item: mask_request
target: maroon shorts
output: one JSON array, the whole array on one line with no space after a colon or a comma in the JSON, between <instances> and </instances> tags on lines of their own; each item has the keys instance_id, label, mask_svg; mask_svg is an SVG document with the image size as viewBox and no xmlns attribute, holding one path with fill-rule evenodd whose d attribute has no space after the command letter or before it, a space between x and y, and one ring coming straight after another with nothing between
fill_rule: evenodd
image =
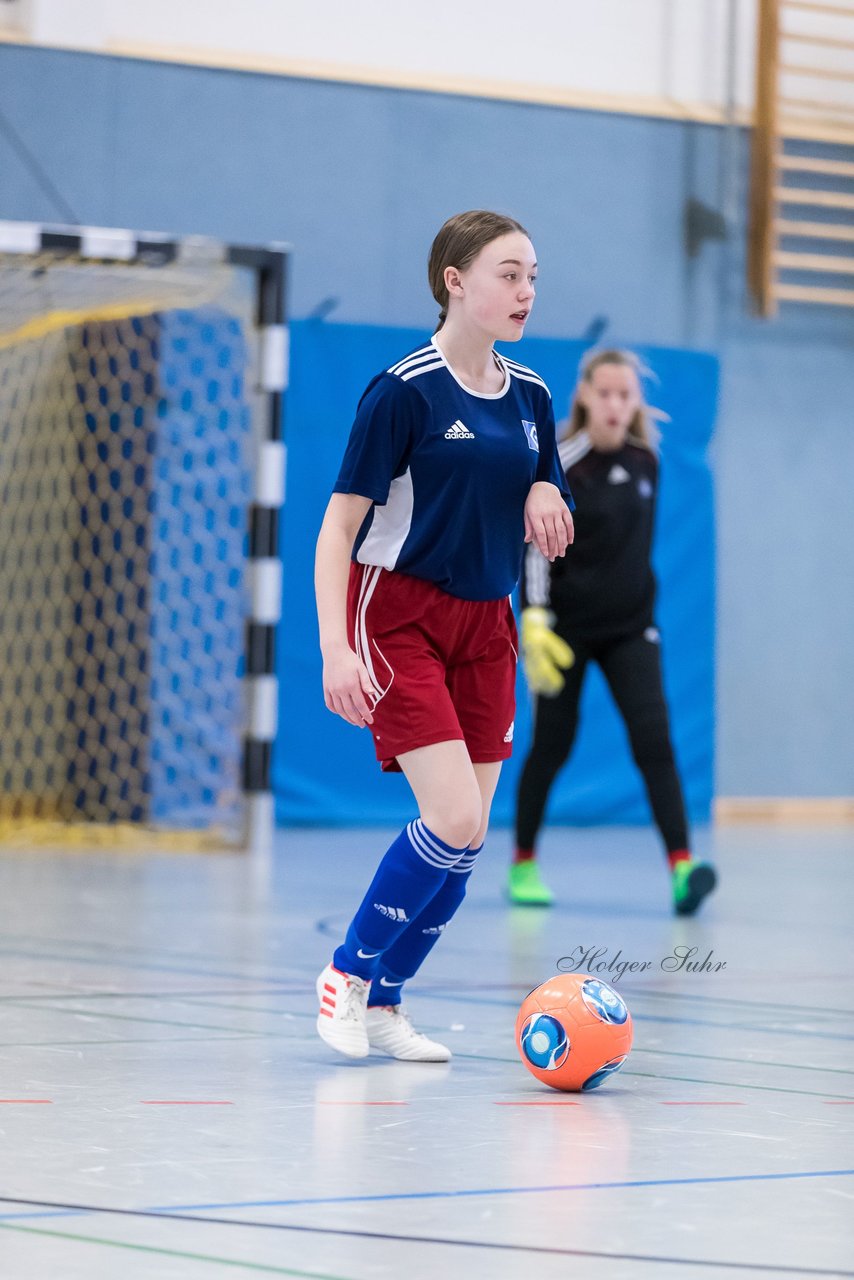
<instances>
[{"instance_id":1,"label":"maroon shorts","mask_svg":"<svg viewBox=\"0 0 854 1280\"><path fill-rule=\"evenodd\" d=\"M502 761L511 755L515 710L515 681L518 641L510 600L466 601L450 595L427 581L374 566L351 563L347 607L349 641L368 671L374 688L372 733L377 757L385 771L400 771L396 756L414 749L449 740L463 740L473 763Z\"/></svg>"}]
</instances>

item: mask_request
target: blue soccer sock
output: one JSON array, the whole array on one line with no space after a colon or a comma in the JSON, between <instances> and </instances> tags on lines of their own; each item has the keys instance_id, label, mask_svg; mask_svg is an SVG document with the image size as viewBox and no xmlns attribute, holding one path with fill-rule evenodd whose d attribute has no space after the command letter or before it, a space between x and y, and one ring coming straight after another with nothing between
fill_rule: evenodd
<instances>
[{"instance_id":1,"label":"blue soccer sock","mask_svg":"<svg viewBox=\"0 0 854 1280\"><path fill-rule=\"evenodd\" d=\"M446 873L444 882L430 901L382 956L375 974L368 997L368 1006L400 1004L404 982L413 977L437 942L464 899L468 881L483 845L475 849L469 849L455 866Z\"/></svg>"},{"instance_id":2,"label":"blue soccer sock","mask_svg":"<svg viewBox=\"0 0 854 1280\"><path fill-rule=\"evenodd\" d=\"M453 848L434 835L421 820L409 823L384 855L371 884L348 930L344 943L336 949L332 963L340 971L371 979L378 968L381 956L397 939L441 888L450 869L466 856L468 850Z\"/></svg>"}]
</instances>

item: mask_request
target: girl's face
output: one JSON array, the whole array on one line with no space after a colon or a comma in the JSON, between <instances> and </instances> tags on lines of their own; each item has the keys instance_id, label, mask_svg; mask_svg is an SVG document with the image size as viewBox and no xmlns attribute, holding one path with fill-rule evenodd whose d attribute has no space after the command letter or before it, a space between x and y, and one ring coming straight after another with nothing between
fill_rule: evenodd
<instances>
[{"instance_id":1,"label":"girl's face","mask_svg":"<svg viewBox=\"0 0 854 1280\"><path fill-rule=\"evenodd\" d=\"M580 399L587 412L587 429L594 448L611 451L621 448L625 442L630 425L641 403L641 389L637 375L632 367L616 364L601 364L594 370L591 377L582 381L579 390Z\"/></svg>"},{"instance_id":2,"label":"girl's face","mask_svg":"<svg viewBox=\"0 0 854 1280\"><path fill-rule=\"evenodd\" d=\"M485 246L465 269L446 268L445 283L456 311L469 324L493 340L516 341L522 337L535 297L536 259L533 247L527 236L520 232L513 232L497 238Z\"/></svg>"}]
</instances>

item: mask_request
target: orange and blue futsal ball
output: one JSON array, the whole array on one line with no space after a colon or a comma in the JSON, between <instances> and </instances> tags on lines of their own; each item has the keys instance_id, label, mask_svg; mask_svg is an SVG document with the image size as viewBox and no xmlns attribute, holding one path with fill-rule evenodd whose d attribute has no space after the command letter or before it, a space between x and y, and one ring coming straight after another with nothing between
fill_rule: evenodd
<instances>
[{"instance_id":1,"label":"orange and blue futsal ball","mask_svg":"<svg viewBox=\"0 0 854 1280\"><path fill-rule=\"evenodd\" d=\"M524 1064L537 1079L555 1089L565 1091L589 1091L598 1087L623 1066L632 1045L633 1027L630 1013L622 997L606 983L588 974L559 974L534 989L523 1002L516 1020L516 1044Z\"/></svg>"}]
</instances>

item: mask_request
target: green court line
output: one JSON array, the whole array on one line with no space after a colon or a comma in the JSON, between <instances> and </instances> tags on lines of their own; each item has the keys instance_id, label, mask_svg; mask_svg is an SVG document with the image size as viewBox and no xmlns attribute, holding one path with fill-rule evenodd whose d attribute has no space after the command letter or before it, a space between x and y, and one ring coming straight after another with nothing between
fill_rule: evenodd
<instances>
[{"instance_id":1,"label":"green court line","mask_svg":"<svg viewBox=\"0 0 854 1280\"><path fill-rule=\"evenodd\" d=\"M791 1094L844 1101L854 1101L850 1095L836 1095L821 1091L810 1091L766 1085L754 1085L731 1081L710 1080L672 1075L665 1075L652 1072L640 1072L623 1069L613 1078L618 1081L621 1077L632 1076L664 1081L674 1081L704 1084L714 1087L744 1089L776 1093ZM456 1052L454 1057L475 1061L492 1061L510 1063L519 1061L513 1058L490 1055L467 1054Z\"/></svg>"},{"instance_id":2,"label":"green court line","mask_svg":"<svg viewBox=\"0 0 854 1280\"><path fill-rule=\"evenodd\" d=\"M79 1017L86 1017L99 1020L114 1020L199 1030L214 1031L240 1037L248 1035L265 1038L277 1038L281 1032L254 1031L250 1028L235 1028L212 1024L206 1024L190 1021L181 1021L144 1017L137 1015L125 1015L77 1008L59 1007L41 1003L31 1005L27 1000L13 1000L7 1002L8 1006L15 1008L27 1008L42 1012L46 1011Z\"/></svg>"},{"instance_id":3,"label":"green court line","mask_svg":"<svg viewBox=\"0 0 854 1280\"><path fill-rule=\"evenodd\" d=\"M254 1031L163 1019L142 1018L129 1015L105 1014L71 1009L52 1009L48 1006L38 1005L39 1009L109 1020L117 1020L174 1027L194 1028L220 1032L215 1041L225 1044L264 1038L281 1038L286 1035L286 1031ZM837 1095L823 1091L797 1089L730 1081L708 1080L649 1072L623 1070L620 1075L703 1084L714 1086L799 1095L846 1101L854 1101L850 1095ZM705 1061L733 1062L743 1066L778 1067L845 1074L852 1074L844 1069L812 1067L784 1063L752 1062L742 1058L730 1058L716 1055L682 1054L677 1051L649 1050L638 1048L634 1052L652 1053L664 1056L690 1057ZM22 1047L45 1048L79 1044L100 1047L129 1043L150 1044L178 1043L170 1039L148 1040L144 1039L68 1042L0 1043L4 1047ZM454 1057L475 1061L488 1061L514 1063L518 1060L514 1057L456 1052ZM200 1043L211 1043L213 1038L185 1037L179 1042ZM315 1016L298 1014L293 1017ZM21 1007L30 1007L21 1001Z\"/></svg>"},{"instance_id":4,"label":"green court line","mask_svg":"<svg viewBox=\"0 0 854 1280\"><path fill-rule=\"evenodd\" d=\"M782 1010L787 1013L798 1012L831 1016L835 1018L839 1016L854 1017L854 1010L840 1010L822 1006L793 1004L767 1001L747 1001L734 998L711 996L702 993L682 992L667 993L657 990L628 985L619 988L625 995L632 1008L637 1000L643 998L666 998L724 1005L722 1010L708 1012L733 1013L741 1010L730 1010L729 1005L738 1006L746 1013L758 1013L764 1010ZM444 1001L460 1001L460 991L437 983L419 988L418 995ZM489 999L486 995L478 995L475 999L467 998L469 1003L476 1003L491 1007L515 1007L518 999L508 996ZM475 985L473 991L517 991L525 994L532 989L525 984L493 984L485 988ZM713 1027L728 1027L733 1024L707 1023ZM610 975L605 974L595 975L608 983ZM611 976L610 983L616 987L616 980Z\"/></svg>"},{"instance_id":5,"label":"green court line","mask_svg":"<svg viewBox=\"0 0 854 1280\"><path fill-rule=\"evenodd\" d=\"M175 1258L180 1258L278 1275L303 1278L307 1280L349 1280L344 1276L281 1267L273 1265L144 1245L73 1233L26 1227L0 1222L0 1228L27 1234L94 1244Z\"/></svg>"},{"instance_id":6,"label":"green court line","mask_svg":"<svg viewBox=\"0 0 854 1280\"><path fill-rule=\"evenodd\" d=\"M316 1007L310 1012L295 1011L266 1007L256 1007L239 1002L235 1003L220 1000L208 999L201 995L174 997L176 1003L184 1004L206 1008L236 1010L246 1013L252 1013L265 1014L276 1017L281 1017L286 1013L291 1017L309 1017L314 1020L317 1015ZM304 990L281 993L284 999L289 999L305 997L308 993ZM173 997L165 996L161 998L166 1002L172 1001ZM279 993L267 993L273 995Z\"/></svg>"},{"instance_id":7,"label":"green court line","mask_svg":"<svg viewBox=\"0 0 854 1280\"><path fill-rule=\"evenodd\" d=\"M643 1048L635 1046L633 1052L655 1054L666 1057L689 1058L712 1062L728 1062L751 1066L778 1068L836 1074L854 1075L852 1069L823 1067L800 1063L773 1062L766 1060L753 1060L737 1057ZM140 999L161 999L165 1002L236 1011L246 1014L259 1014L282 1017L284 1011L267 1007L257 1008L244 1004L207 999L202 992L189 995L164 993L159 996L141 996L130 993L116 993L113 998ZM164 1019L164 1025L195 1027L218 1030L224 1033L222 1038L278 1038L285 1032L237 1030L225 1027L209 1027L205 1024L176 1022ZM38 1005L33 1005L27 997L8 997L7 1001L22 1007L51 1009L50 1005L40 1003L54 997L42 997ZM125 1018L136 1021L159 1021L132 1015L118 1015L87 1011L85 1016L109 1018ZM287 1011L289 1019L315 1019L315 1012ZM81 1041L85 1044L137 1043L137 1041ZM60 998L84 1000L92 999L87 994ZM34 1047L28 1044L11 1043L3 1047ZM50 1042L52 1047L79 1042ZM56 1012L81 1012L57 1008ZM496 1059L496 1061L510 1061L514 1059ZM279 993L258 993L266 995ZM288 996L295 993L281 993ZM150 1043L144 1040L138 1043Z\"/></svg>"},{"instance_id":8,"label":"green court line","mask_svg":"<svg viewBox=\"0 0 854 1280\"><path fill-rule=\"evenodd\" d=\"M201 997L245 996L260 996L297 995L304 994L307 989L302 983L287 990L284 984L271 984L273 989L244 992L239 990L219 991L173 991L143 992L131 990L103 991L76 990L72 992L60 991L39 995L24 991L17 993L0 995L0 1002L19 1000L35 1002L74 1000L110 1000L123 999L138 1000L197 999Z\"/></svg>"},{"instance_id":9,"label":"green court line","mask_svg":"<svg viewBox=\"0 0 854 1280\"><path fill-rule=\"evenodd\" d=\"M89 1017L94 1019L128 1021L136 1023L220 1032L222 1042L264 1038L282 1038L286 1031L260 1031L247 1028L232 1028L193 1022L182 1022L169 1019L158 1019L77 1009L59 1008L43 1004L32 1005L22 1000L11 1000L11 1006ZM837 1095L819 1091L795 1089L728 1081L708 1080L646 1072L623 1070L622 1075L664 1080L706 1084L714 1086L799 1095L854 1102L850 1095ZM665 1056L685 1056L711 1061L730 1061L749 1066L799 1066L794 1064L760 1062L752 1063L742 1058L727 1058L715 1055L683 1054L674 1051L638 1050L642 1052L660 1053ZM465 1059L512 1063L517 1059L492 1055L458 1053L454 1056ZM844 1069L800 1067L802 1069L846 1073ZM105 1047L122 1041L105 1041L84 1042ZM50 1047L44 1044L35 1047ZM296 1014L291 1016L313 1016ZM139 1043L156 1043L146 1041Z\"/></svg>"},{"instance_id":10,"label":"green court line","mask_svg":"<svg viewBox=\"0 0 854 1280\"><path fill-rule=\"evenodd\" d=\"M819 1091L812 1091L772 1086L766 1086L729 1081L712 1081L695 1078L670 1075L662 1076L652 1072L623 1071L619 1074L654 1079L706 1084L718 1087L791 1094L846 1101L854 1101L854 1097L847 1095L837 1095Z\"/></svg>"},{"instance_id":11,"label":"green court line","mask_svg":"<svg viewBox=\"0 0 854 1280\"><path fill-rule=\"evenodd\" d=\"M155 1001L165 1005L189 1005L195 1007L236 1011L246 1014L264 1014L280 1018L286 1013L291 1017L305 1017L316 1018L316 1009L309 1012L287 1010L268 1006L254 1006L236 998L243 993L235 993L235 1001L209 998L201 994L160 993L156 995L131 993L92 994L79 992L72 995L55 995L35 997L27 994L0 996L0 1003L28 1008L60 1012L81 1012L63 1008L61 1004L53 1005L49 1001L91 1001L104 999L148 1002ZM264 998L281 995L282 999L297 999L306 995L306 991L302 989L296 991L268 992L248 995L245 999ZM116 1016L97 1011L90 1013L86 1011L89 1016L99 1017Z\"/></svg>"},{"instance_id":12,"label":"green court line","mask_svg":"<svg viewBox=\"0 0 854 1280\"><path fill-rule=\"evenodd\" d=\"M748 1059L743 1057L733 1057L677 1051L645 1048L634 1046L632 1052L657 1055L669 1057L690 1058L714 1062L730 1062L750 1066L779 1068L837 1074L854 1075L854 1070L842 1068L832 1068L806 1064L782 1062L773 1062L765 1060Z\"/></svg>"},{"instance_id":13,"label":"green court line","mask_svg":"<svg viewBox=\"0 0 854 1280\"><path fill-rule=\"evenodd\" d=\"M264 974L225 972L191 963L192 957L185 957L183 963L165 964L153 958L136 960L131 957L81 954L77 955L59 954L36 950L24 950L20 947L10 948L0 947L0 954L17 959L30 959L42 964L75 964L89 966L99 965L136 972L150 970L214 980L246 981L256 983L268 983L276 981L276 977L268 972Z\"/></svg>"},{"instance_id":14,"label":"green court line","mask_svg":"<svg viewBox=\"0 0 854 1280\"><path fill-rule=\"evenodd\" d=\"M171 1036L100 1039L86 1040L22 1042L0 1040L0 1049L21 1048L88 1047L105 1048L121 1045L170 1045L182 1043L199 1044L230 1043L240 1043L247 1040L266 1038L268 1033L236 1033L228 1032L220 1036L211 1036L175 1037Z\"/></svg>"}]
</instances>

